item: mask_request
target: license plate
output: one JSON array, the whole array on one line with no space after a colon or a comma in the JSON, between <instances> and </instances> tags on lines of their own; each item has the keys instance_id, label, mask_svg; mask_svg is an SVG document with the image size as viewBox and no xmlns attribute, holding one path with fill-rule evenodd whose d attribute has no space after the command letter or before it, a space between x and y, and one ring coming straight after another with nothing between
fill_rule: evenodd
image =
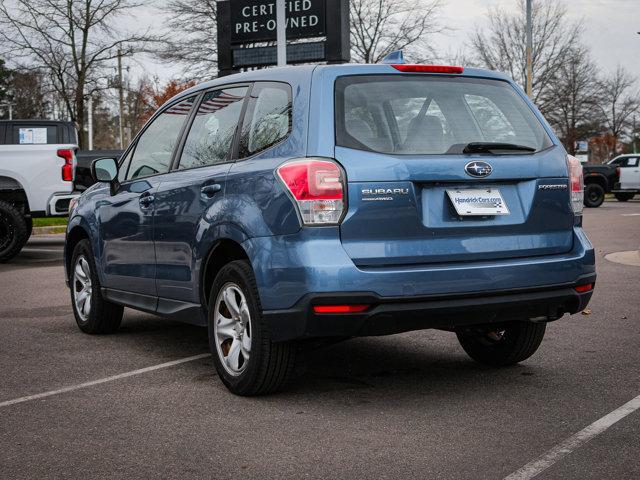
<instances>
[{"instance_id":1,"label":"license plate","mask_svg":"<svg viewBox=\"0 0 640 480\"><path fill-rule=\"evenodd\" d=\"M499 190L495 188L487 188L485 189L447 189L446 191L459 216L484 216L509 215L509 210Z\"/></svg>"}]
</instances>

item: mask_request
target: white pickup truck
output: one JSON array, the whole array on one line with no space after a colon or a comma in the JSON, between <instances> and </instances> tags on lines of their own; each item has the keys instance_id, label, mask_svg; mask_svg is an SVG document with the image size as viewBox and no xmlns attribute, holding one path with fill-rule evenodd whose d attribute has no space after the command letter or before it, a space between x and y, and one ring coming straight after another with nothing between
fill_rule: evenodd
<instances>
[{"instance_id":1,"label":"white pickup truck","mask_svg":"<svg viewBox=\"0 0 640 480\"><path fill-rule=\"evenodd\" d=\"M614 169L615 175L610 177L610 190L614 195L618 201L624 202L633 199L636 194L640 194L640 153L634 153L619 155L606 163L606 165ZM585 175L585 183L587 176L589 175Z\"/></svg>"},{"instance_id":2,"label":"white pickup truck","mask_svg":"<svg viewBox=\"0 0 640 480\"><path fill-rule=\"evenodd\" d=\"M619 183L615 184L613 189L614 193L619 200L622 198L626 201L632 198L636 194L640 193L640 154L631 154L625 155L624 161L619 164Z\"/></svg>"},{"instance_id":3,"label":"white pickup truck","mask_svg":"<svg viewBox=\"0 0 640 480\"><path fill-rule=\"evenodd\" d=\"M73 185L77 146L76 132L73 124L69 122L36 120L10 120L0 122L0 262L7 261L18 254L29 238L32 228L32 218L67 215L70 200L80 195L74 191Z\"/></svg>"}]
</instances>

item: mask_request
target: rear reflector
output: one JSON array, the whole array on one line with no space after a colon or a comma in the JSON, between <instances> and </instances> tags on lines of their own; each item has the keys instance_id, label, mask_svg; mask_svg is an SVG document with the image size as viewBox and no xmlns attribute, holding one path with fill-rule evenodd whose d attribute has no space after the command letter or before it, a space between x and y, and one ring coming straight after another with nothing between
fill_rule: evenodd
<instances>
[{"instance_id":1,"label":"rear reflector","mask_svg":"<svg viewBox=\"0 0 640 480\"><path fill-rule=\"evenodd\" d=\"M574 287L575 291L579 293L584 293L593 290L593 284L584 284L586 285L581 285Z\"/></svg>"},{"instance_id":2,"label":"rear reflector","mask_svg":"<svg viewBox=\"0 0 640 480\"><path fill-rule=\"evenodd\" d=\"M567 154L566 160L568 169L570 186L571 204L573 211L575 215L582 215L584 196L584 191L583 168L580 162L577 158Z\"/></svg>"},{"instance_id":3,"label":"rear reflector","mask_svg":"<svg viewBox=\"0 0 640 480\"><path fill-rule=\"evenodd\" d=\"M57 156L64 159L65 162L61 170L61 177L63 181L73 181L73 151L70 149L57 149Z\"/></svg>"},{"instance_id":4,"label":"rear reflector","mask_svg":"<svg viewBox=\"0 0 640 480\"><path fill-rule=\"evenodd\" d=\"M344 305L315 305L313 308L315 313L333 314L346 313L357 313L362 312L369 308L369 305L363 304L346 304Z\"/></svg>"},{"instance_id":5,"label":"rear reflector","mask_svg":"<svg viewBox=\"0 0 640 480\"><path fill-rule=\"evenodd\" d=\"M391 66L396 69L402 72L432 73L453 74L462 74L464 71L464 67L458 66L429 65L415 64L392 64Z\"/></svg>"},{"instance_id":6,"label":"rear reflector","mask_svg":"<svg viewBox=\"0 0 640 480\"><path fill-rule=\"evenodd\" d=\"M304 225L334 225L340 222L346 206L344 189L345 179L342 170L335 161L329 159L313 158L300 159L286 162L277 169L277 174L291 194L294 199Z\"/></svg>"}]
</instances>

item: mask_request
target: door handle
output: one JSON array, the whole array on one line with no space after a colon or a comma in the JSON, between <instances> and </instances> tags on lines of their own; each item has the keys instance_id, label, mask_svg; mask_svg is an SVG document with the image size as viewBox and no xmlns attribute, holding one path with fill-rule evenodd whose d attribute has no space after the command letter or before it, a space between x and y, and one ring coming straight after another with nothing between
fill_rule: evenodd
<instances>
[{"instance_id":1,"label":"door handle","mask_svg":"<svg viewBox=\"0 0 640 480\"><path fill-rule=\"evenodd\" d=\"M211 198L216 193L222 189L220 188L222 188L220 184L210 184L202 187L201 190L202 195L207 196L205 197Z\"/></svg>"},{"instance_id":2,"label":"door handle","mask_svg":"<svg viewBox=\"0 0 640 480\"><path fill-rule=\"evenodd\" d=\"M139 199L139 204L143 207L148 207L154 202L155 198L153 195L149 194L145 195L142 195Z\"/></svg>"}]
</instances>

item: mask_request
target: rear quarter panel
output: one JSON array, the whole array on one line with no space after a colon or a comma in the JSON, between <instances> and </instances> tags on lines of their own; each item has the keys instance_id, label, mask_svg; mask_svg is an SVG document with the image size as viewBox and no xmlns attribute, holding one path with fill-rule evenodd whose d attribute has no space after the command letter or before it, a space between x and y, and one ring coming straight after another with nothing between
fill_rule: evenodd
<instances>
[{"instance_id":1,"label":"rear quarter panel","mask_svg":"<svg viewBox=\"0 0 640 480\"><path fill-rule=\"evenodd\" d=\"M308 118L309 112L311 70L304 69L289 78L269 77L265 81L283 81L291 85L293 106L291 131L285 139L273 146L251 157L239 160L231 167L227 179L223 206L225 214L226 228L242 232L245 238L261 237L294 233L300 229L300 225L295 208L284 187L278 179L275 172L277 167L290 158L304 157L307 153Z\"/></svg>"}]
</instances>

